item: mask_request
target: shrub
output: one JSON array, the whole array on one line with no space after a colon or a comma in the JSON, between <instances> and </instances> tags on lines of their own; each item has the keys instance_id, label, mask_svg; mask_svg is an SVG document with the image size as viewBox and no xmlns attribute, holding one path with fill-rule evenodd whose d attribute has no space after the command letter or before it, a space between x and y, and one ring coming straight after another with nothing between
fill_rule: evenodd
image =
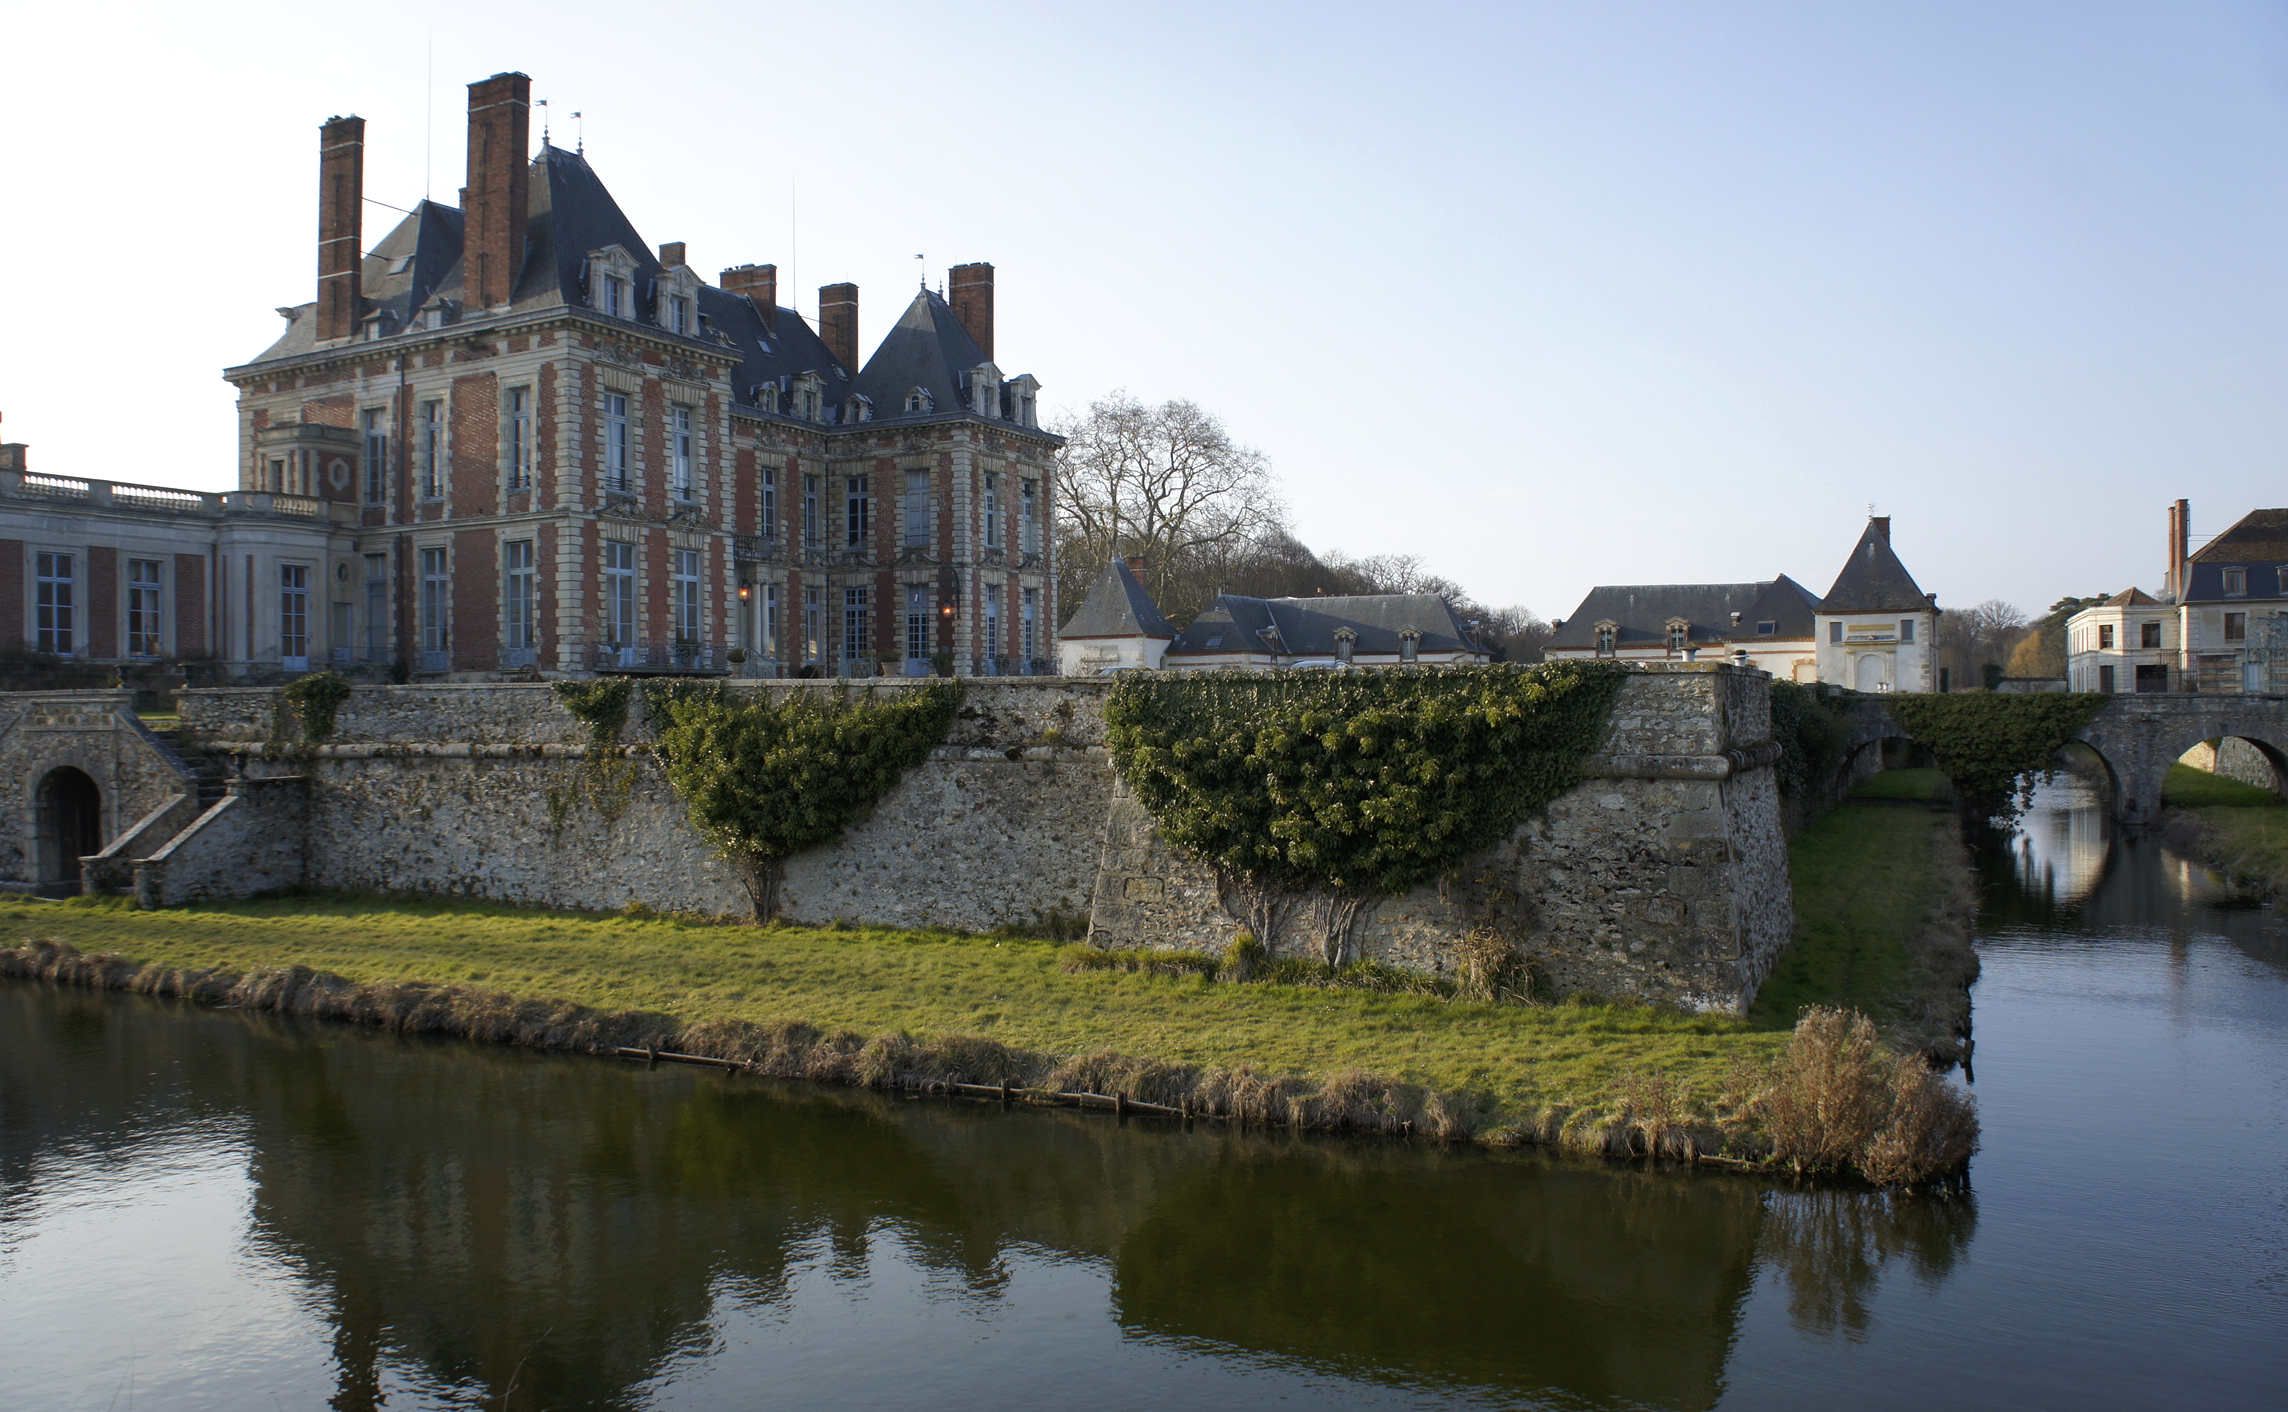
<instances>
[{"instance_id":1,"label":"shrub","mask_svg":"<svg viewBox=\"0 0 2288 1412\"><path fill-rule=\"evenodd\" d=\"M1914 1185L1958 1171L1977 1148L1978 1124L1969 1099L1915 1056L1894 1054L1880 1045L1873 1022L1855 1012L1813 1006L1800 1018L1789 1044L1773 1064L1754 1100L1775 1159L1800 1176L1856 1172L1879 1184Z\"/></svg>"},{"instance_id":2,"label":"shrub","mask_svg":"<svg viewBox=\"0 0 2288 1412\"><path fill-rule=\"evenodd\" d=\"M2013 820L2031 797L2031 778L2048 770L2056 753L2070 743L2108 699L2105 695L2048 693L2017 694L1955 693L1944 695L1901 694L1887 701L1893 717L1910 737L1931 749L1936 765L1948 775L1965 810L1974 817Z\"/></svg>"},{"instance_id":3,"label":"shrub","mask_svg":"<svg viewBox=\"0 0 2288 1412\"><path fill-rule=\"evenodd\" d=\"M352 689L348 679L329 669L304 675L287 684L279 693L279 704L300 722L302 740L309 745L328 739L335 731L339 707L348 700ZM285 720L279 722L281 738L287 734Z\"/></svg>"},{"instance_id":4,"label":"shrub","mask_svg":"<svg viewBox=\"0 0 2288 1412\"><path fill-rule=\"evenodd\" d=\"M1253 980L1263 968L1269 957L1268 948L1250 931L1244 928L1235 932L1224 953L1223 969L1229 980L1242 981Z\"/></svg>"}]
</instances>

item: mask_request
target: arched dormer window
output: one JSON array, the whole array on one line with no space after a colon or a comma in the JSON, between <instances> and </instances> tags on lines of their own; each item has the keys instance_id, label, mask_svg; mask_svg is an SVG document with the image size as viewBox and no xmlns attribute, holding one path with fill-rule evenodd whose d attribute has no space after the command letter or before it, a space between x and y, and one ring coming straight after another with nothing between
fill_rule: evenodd
<instances>
[{"instance_id":1,"label":"arched dormer window","mask_svg":"<svg viewBox=\"0 0 2288 1412\"><path fill-rule=\"evenodd\" d=\"M1688 648L1690 639L1690 630L1688 621L1681 618L1671 618L1667 623L1667 650L1671 656L1682 656Z\"/></svg>"},{"instance_id":2,"label":"arched dormer window","mask_svg":"<svg viewBox=\"0 0 2288 1412\"><path fill-rule=\"evenodd\" d=\"M989 362L977 365L970 373L968 383L970 409L976 416L999 419L1001 413L1001 379L997 368Z\"/></svg>"},{"instance_id":3,"label":"arched dormer window","mask_svg":"<svg viewBox=\"0 0 2288 1412\"><path fill-rule=\"evenodd\" d=\"M1009 418L1021 426L1032 427L1037 425L1037 394L1039 383L1029 374L1022 374L1009 381Z\"/></svg>"},{"instance_id":4,"label":"arched dormer window","mask_svg":"<svg viewBox=\"0 0 2288 1412\"><path fill-rule=\"evenodd\" d=\"M698 295L701 282L697 274L686 265L663 270L659 280L657 318L659 326L668 333L688 337L700 337L701 329Z\"/></svg>"},{"instance_id":5,"label":"arched dormer window","mask_svg":"<svg viewBox=\"0 0 2288 1412\"><path fill-rule=\"evenodd\" d=\"M931 393L925 388L917 386L910 389L905 398L903 411L908 415L918 415L930 413L934 407L934 400Z\"/></svg>"},{"instance_id":6,"label":"arched dormer window","mask_svg":"<svg viewBox=\"0 0 2288 1412\"><path fill-rule=\"evenodd\" d=\"M801 420L812 422L824 421L824 382L815 371L806 371L795 379L793 387L793 406L792 415Z\"/></svg>"},{"instance_id":7,"label":"arched dormer window","mask_svg":"<svg viewBox=\"0 0 2288 1412\"><path fill-rule=\"evenodd\" d=\"M1413 663L1418 661L1422 632L1417 627L1409 626L1402 629L1400 633L1400 658L1402 663Z\"/></svg>"},{"instance_id":8,"label":"arched dormer window","mask_svg":"<svg viewBox=\"0 0 2288 1412\"><path fill-rule=\"evenodd\" d=\"M846 417L847 421L854 423L871 421L874 415L872 399L863 394L854 394L848 399Z\"/></svg>"},{"instance_id":9,"label":"arched dormer window","mask_svg":"<svg viewBox=\"0 0 2288 1412\"><path fill-rule=\"evenodd\" d=\"M1602 657L1613 657L1616 653L1618 624L1610 621L1604 621L1597 624L1594 637L1596 654Z\"/></svg>"},{"instance_id":10,"label":"arched dormer window","mask_svg":"<svg viewBox=\"0 0 2288 1412\"><path fill-rule=\"evenodd\" d=\"M631 321L637 317L635 276L636 263L632 255L615 244L592 252L587 257L587 286L589 307L606 317Z\"/></svg>"},{"instance_id":11,"label":"arched dormer window","mask_svg":"<svg viewBox=\"0 0 2288 1412\"><path fill-rule=\"evenodd\" d=\"M1357 638L1356 631L1347 626L1336 629L1334 636L1335 657L1338 662L1349 663L1353 660Z\"/></svg>"},{"instance_id":12,"label":"arched dormer window","mask_svg":"<svg viewBox=\"0 0 2288 1412\"><path fill-rule=\"evenodd\" d=\"M754 400L759 410L769 414L776 414L780 407L780 389L776 381L759 384L754 390Z\"/></svg>"}]
</instances>

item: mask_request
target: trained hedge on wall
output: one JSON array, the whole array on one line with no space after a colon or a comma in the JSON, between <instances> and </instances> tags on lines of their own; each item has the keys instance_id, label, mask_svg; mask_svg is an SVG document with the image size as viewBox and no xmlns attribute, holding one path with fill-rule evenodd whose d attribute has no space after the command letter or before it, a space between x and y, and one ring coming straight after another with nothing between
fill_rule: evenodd
<instances>
[{"instance_id":1,"label":"trained hedge on wall","mask_svg":"<svg viewBox=\"0 0 2288 1412\"><path fill-rule=\"evenodd\" d=\"M645 700L655 719L655 751L697 829L738 869L760 922L776 917L784 860L800 850L831 841L864 816L946 737L962 696L959 682L935 681L924 685L857 689L856 694L837 696L814 690L795 690L776 700L760 693L734 693L719 687L653 692Z\"/></svg>"},{"instance_id":2,"label":"trained hedge on wall","mask_svg":"<svg viewBox=\"0 0 2288 1412\"><path fill-rule=\"evenodd\" d=\"M1909 736L1932 751L1936 765L1950 777L1963 807L1973 817L2012 822L2029 801L2034 778L2052 768L2055 755L2073 740L2110 698L2101 694L1964 692L1940 695L1901 694L1885 700L1895 720Z\"/></svg>"},{"instance_id":3,"label":"trained hedge on wall","mask_svg":"<svg viewBox=\"0 0 2288 1412\"><path fill-rule=\"evenodd\" d=\"M1812 798L1832 783L1844 760L1850 731L1844 717L1817 687L1776 680L1770 685L1772 734L1781 751L1774 770L1782 798L1803 802L1806 808L1817 808L1819 801Z\"/></svg>"},{"instance_id":4,"label":"trained hedge on wall","mask_svg":"<svg viewBox=\"0 0 2288 1412\"><path fill-rule=\"evenodd\" d=\"M1106 707L1107 741L1122 778L1170 843L1208 862L1234 911L1268 943L1290 911L1313 896L1321 902L1321 951L1330 966L1347 961L1350 927L1362 903L1416 886L1511 833L1518 823L1578 783L1583 760L1597 748L1626 672L1610 663L1561 664L1260 674L1126 674L1116 683Z\"/></svg>"}]
</instances>

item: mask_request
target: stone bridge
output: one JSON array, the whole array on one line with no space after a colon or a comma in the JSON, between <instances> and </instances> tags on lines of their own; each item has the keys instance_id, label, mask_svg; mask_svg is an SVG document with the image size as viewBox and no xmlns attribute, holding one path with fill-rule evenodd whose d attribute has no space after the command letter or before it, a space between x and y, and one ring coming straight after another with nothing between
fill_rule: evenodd
<instances>
[{"instance_id":1,"label":"stone bridge","mask_svg":"<svg viewBox=\"0 0 2288 1412\"><path fill-rule=\"evenodd\" d=\"M2288 795L2288 696L2153 693L2115 696L2074 738L2100 758L2107 771L2113 817L2126 824L2149 825L2160 817L2162 790L2169 770L2186 752L2203 743L2241 740L2253 748L2271 768L2273 789ZM1887 740L1907 738L1878 697L1853 697L1843 706L1848 726L1845 785L1864 772L1874 747Z\"/></svg>"}]
</instances>

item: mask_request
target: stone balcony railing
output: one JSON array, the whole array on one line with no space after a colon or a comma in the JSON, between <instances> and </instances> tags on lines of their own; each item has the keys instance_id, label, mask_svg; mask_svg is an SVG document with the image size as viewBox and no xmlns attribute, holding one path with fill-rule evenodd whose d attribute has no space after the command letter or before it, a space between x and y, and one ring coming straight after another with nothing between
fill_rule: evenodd
<instances>
[{"instance_id":1,"label":"stone balcony railing","mask_svg":"<svg viewBox=\"0 0 2288 1412\"><path fill-rule=\"evenodd\" d=\"M220 518L231 515L254 515L347 522L355 515L355 507L300 495L259 491L202 492L178 488L10 470L0 471L0 499Z\"/></svg>"}]
</instances>

